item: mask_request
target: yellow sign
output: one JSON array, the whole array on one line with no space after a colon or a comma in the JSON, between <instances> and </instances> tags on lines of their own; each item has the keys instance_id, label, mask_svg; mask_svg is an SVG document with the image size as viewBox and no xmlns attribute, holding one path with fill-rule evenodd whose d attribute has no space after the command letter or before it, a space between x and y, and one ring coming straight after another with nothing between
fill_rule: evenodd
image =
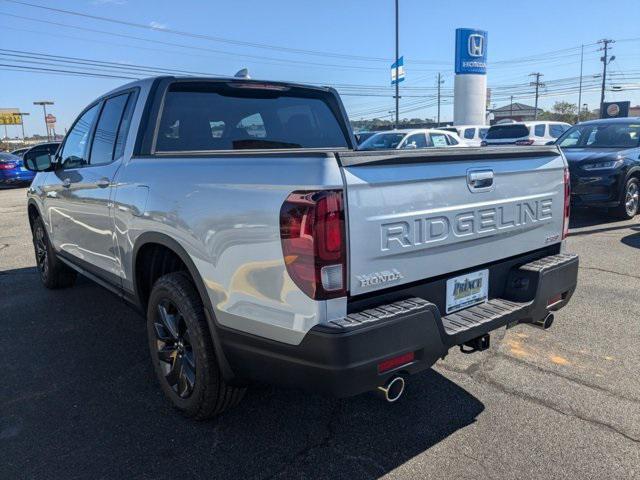
<instances>
[{"instance_id":1,"label":"yellow sign","mask_svg":"<svg viewBox=\"0 0 640 480\"><path fill-rule=\"evenodd\" d=\"M22 117L17 109L0 109L0 125L22 125Z\"/></svg>"}]
</instances>

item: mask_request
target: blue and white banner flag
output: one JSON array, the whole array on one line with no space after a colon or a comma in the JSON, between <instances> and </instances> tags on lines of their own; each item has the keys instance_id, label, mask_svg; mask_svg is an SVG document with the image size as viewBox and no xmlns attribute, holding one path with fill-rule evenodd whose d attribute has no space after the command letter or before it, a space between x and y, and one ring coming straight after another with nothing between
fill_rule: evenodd
<instances>
[{"instance_id":1,"label":"blue and white banner flag","mask_svg":"<svg viewBox=\"0 0 640 480\"><path fill-rule=\"evenodd\" d=\"M391 85L404 81L405 79L404 60L402 55L397 61L392 64L391 69ZM397 72L397 81L396 78L396 70Z\"/></svg>"}]
</instances>

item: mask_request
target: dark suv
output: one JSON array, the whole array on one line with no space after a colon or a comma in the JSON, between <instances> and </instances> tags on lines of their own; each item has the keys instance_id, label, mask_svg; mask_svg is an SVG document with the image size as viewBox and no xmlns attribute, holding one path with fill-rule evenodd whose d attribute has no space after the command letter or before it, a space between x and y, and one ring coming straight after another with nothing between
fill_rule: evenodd
<instances>
[{"instance_id":1,"label":"dark suv","mask_svg":"<svg viewBox=\"0 0 640 480\"><path fill-rule=\"evenodd\" d=\"M568 161L571 176L572 204L578 206L601 207L609 208L612 214L618 217L629 219L634 217L639 212L640 198L640 116L627 118L595 120L579 124L566 131L555 143L561 147Z\"/></svg>"}]
</instances>

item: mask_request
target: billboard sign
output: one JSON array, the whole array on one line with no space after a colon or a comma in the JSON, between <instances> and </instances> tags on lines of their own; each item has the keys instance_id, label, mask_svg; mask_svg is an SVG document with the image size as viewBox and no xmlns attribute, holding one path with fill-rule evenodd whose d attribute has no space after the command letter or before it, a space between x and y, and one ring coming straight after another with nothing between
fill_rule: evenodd
<instances>
[{"instance_id":1,"label":"billboard sign","mask_svg":"<svg viewBox=\"0 0 640 480\"><path fill-rule=\"evenodd\" d=\"M628 117L629 115L630 101L622 101L620 102L604 102L602 107L601 118L613 118Z\"/></svg>"},{"instance_id":2,"label":"billboard sign","mask_svg":"<svg viewBox=\"0 0 640 480\"><path fill-rule=\"evenodd\" d=\"M19 109L8 108L0 109L0 125L22 125L22 117L19 113Z\"/></svg>"},{"instance_id":3,"label":"billboard sign","mask_svg":"<svg viewBox=\"0 0 640 480\"><path fill-rule=\"evenodd\" d=\"M463 28L457 28L456 32L455 74L479 74L486 75L487 51L487 32L482 30Z\"/></svg>"}]
</instances>

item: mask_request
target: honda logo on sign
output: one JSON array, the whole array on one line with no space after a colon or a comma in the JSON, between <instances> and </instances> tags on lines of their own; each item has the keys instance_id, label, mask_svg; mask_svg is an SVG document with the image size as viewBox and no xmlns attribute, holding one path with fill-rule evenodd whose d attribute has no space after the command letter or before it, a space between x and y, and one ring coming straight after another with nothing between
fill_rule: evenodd
<instances>
[{"instance_id":1,"label":"honda logo on sign","mask_svg":"<svg viewBox=\"0 0 640 480\"><path fill-rule=\"evenodd\" d=\"M484 54L484 36L479 34L471 34L468 38L468 52L469 56L476 57L482 57Z\"/></svg>"}]
</instances>

